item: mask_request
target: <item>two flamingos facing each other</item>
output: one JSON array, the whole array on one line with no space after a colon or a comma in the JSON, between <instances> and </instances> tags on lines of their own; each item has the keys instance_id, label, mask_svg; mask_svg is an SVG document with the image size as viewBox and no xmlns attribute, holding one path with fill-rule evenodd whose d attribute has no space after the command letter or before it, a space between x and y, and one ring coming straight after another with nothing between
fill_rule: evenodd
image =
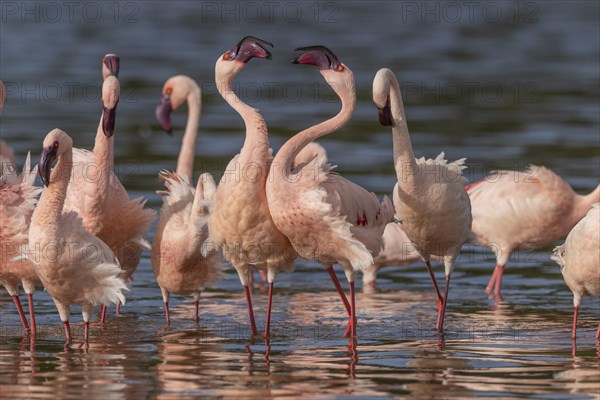
<instances>
[{"instance_id":1,"label":"two flamingos facing each other","mask_svg":"<svg viewBox=\"0 0 600 400\"><path fill-rule=\"evenodd\" d=\"M200 294L204 287L213 285L222 277L225 266L221 261L220 253L214 249L203 255L201 251L202 245L208 236L208 219L217 187L213 178L208 172L200 175L194 191L193 184L193 170L196 140L201 109L201 90L193 79L183 75L177 75L167 80L164 85L162 98L156 109L156 115L162 128L170 134L172 130L170 119L170 113L186 101L188 105L188 117L177 164L176 172L161 171L159 177L164 183L167 190L158 191L163 201L158 224L152 246L152 265L154 274L161 290L164 303L167 323L170 323L169 300L170 293L193 295L195 303L195 321L199 320L199 306Z\"/></svg>"},{"instance_id":2,"label":"two flamingos facing each other","mask_svg":"<svg viewBox=\"0 0 600 400\"><path fill-rule=\"evenodd\" d=\"M575 225L566 238L565 243L555 248L552 259L560 265L564 280L573 293L573 301L574 307L572 331L572 338L575 343L579 307L583 296L600 297L600 203L595 203L585 216ZM595 336L596 341L600 341L600 323Z\"/></svg>"},{"instance_id":3,"label":"two flamingos facing each other","mask_svg":"<svg viewBox=\"0 0 600 400\"><path fill-rule=\"evenodd\" d=\"M449 162L445 160L443 151L436 159L415 159L412 148L398 80L391 70L386 68L378 70L373 83L373 100L379 110L379 118L382 125L392 127L394 162L398 181L394 189L394 200L395 210L404 231L416 250L424 260L434 286L438 300L438 317L436 325L437 332L443 332L444 321L451 275L462 245L471 239L471 225L472 221L470 199L464 187L465 178L461 175L465 159ZM445 269L446 283L443 299L439 290L430 262L431 256L438 256L443 258Z\"/></svg>"},{"instance_id":4,"label":"two flamingos facing each other","mask_svg":"<svg viewBox=\"0 0 600 400\"><path fill-rule=\"evenodd\" d=\"M351 119L356 101L353 72L325 46L311 46L296 49L303 52L292 63L316 66L321 74L340 98L342 105L341 111L333 118L311 127L295 135L286 142L276 154L266 187L268 203L275 225L289 240L300 256L323 264L336 284L337 279L331 266L338 262L343 268L350 285L350 305L337 282L336 287L349 315L348 332L354 339L357 327L354 282L357 271L365 269L373 263L373 256L378 254L382 247L382 235L386 225L393 220L393 206L387 196L381 203L374 194L334 173L331 165L314 160L310 162L296 163L295 158L309 143L341 128ZM318 170L315 174L315 161Z\"/></svg>"}]
</instances>

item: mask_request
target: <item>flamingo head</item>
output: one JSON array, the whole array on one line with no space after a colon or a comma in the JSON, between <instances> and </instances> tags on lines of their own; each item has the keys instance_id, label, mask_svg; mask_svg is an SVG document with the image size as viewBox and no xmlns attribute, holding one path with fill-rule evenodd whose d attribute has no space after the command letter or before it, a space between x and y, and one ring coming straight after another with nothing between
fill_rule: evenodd
<instances>
[{"instance_id":1,"label":"flamingo head","mask_svg":"<svg viewBox=\"0 0 600 400\"><path fill-rule=\"evenodd\" d=\"M162 96L159 103L156 108L155 113L157 119L162 129L168 134L172 135L172 126L170 116L171 112L176 109L187 100L189 102L194 102L199 105L201 101L201 91L197 83L190 77L183 75L177 75L168 79L163 86Z\"/></svg>"},{"instance_id":2,"label":"flamingo head","mask_svg":"<svg viewBox=\"0 0 600 400\"><path fill-rule=\"evenodd\" d=\"M233 48L222 55L222 60L227 61L237 61L244 64L253 58L262 58L270 60L272 58L271 54L265 46L273 47L272 43L263 40L252 36L246 36Z\"/></svg>"},{"instance_id":3,"label":"flamingo head","mask_svg":"<svg viewBox=\"0 0 600 400\"><path fill-rule=\"evenodd\" d=\"M390 77L395 78L393 72L387 68L381 68L376 74L373 81L373 100L378 110L379 116L379 120L382 126L386 126L391 127L395 126L394 118L393 117L390 102Z\"/></svg>"},{"instance_id":4,"label":"flamingo head","mask_svg":"<svg viewBox=\"0 0 600 400\"><path fill-rule=\"evenodd\" d=\"M114 133L116 114L116 110L120 95L120 85L116 76L111 75L104 80L102 90L102 126L104 134L108 137L111 137Z\"/></svg>"},{"instance_id":5,"label":"flamingo head","mask_svg":"<svg viewBox=\"0 0 600 400\"><path fill-rule=\"evenodd\" d=\"M114 75L112 76L118 77L119 73L120 65L120 59L118 55L114 54L108 54L103 57L102 64L102 69L103 79L105 79L109 76Z\"/></svg>"},{"instance_id":6,"label":"flamingo head","mask_svg":"<svg viewBox=\"0 0 600 400\"><path fill-rule=\"evenodd\" d=\"M52 166L57 159L66 151L72 148L72 139L63 131L59 129L55 129L47 134L43 142L43 148L38 165L38 172L42 181L45 186L49 186Z\"/></svg>"}]
</instances>

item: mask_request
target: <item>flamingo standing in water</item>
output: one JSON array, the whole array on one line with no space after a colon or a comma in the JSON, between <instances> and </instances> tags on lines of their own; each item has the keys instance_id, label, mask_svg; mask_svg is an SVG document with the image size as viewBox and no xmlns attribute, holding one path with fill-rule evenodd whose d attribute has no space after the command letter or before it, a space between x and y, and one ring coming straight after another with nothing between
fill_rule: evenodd
<instances>
[{"instance_id":1,"label":"flamingo standing in water","mask_svg":"<svg viewBox=\"0 0 600 400\"><path fill-rule=\"evenodd\" d=\"M196 82L187 76L179 75L168 79L163 88L163 97L155 112L162 128L171 133L170 113L186 101L188 105L188 118L177 165L177 173L162 171L158 177L165 182L167 190L157 192L163 197L163 204L152 247L152 261L153 271L161 290L165 307L167 323L170 323L169 304L169 294L193 294L195 302L195 320L198 320L201 290L206 286L215 284L223 275L224 266L220 260L220 254L216 251L210 251L205 257L201 253L201 248L208 235L207 223L216 187L213 177L207 173L202 174L198 180L195 192L192 187L195 146L201 107L201 92Z\"/></svg>"},{"instance_id":2,"label":"flamingo standing in water","mask_svg":"<svg viewBox=\"0 0 600 400\"><path fill-rule=\"evenodd\" d=\"M27 259L18 259L21 247L27 245L30 222L41 188L34 186L35 173L30 166L30 155L28 154L22 173L16 177L16 163L5 163L0 180L0 281L14 301L25 332L29 333L30 329L24 314L18 295L18 286L22 285L28 298L31 329L35 333L36 327L33 300L33 294L36 286L41 286L41 282L38 277L32 263ZM9 149L3 141L0 145L0 149Z\"/></svg>"},{"instance_id":3,"label":"flamingo standing in water","mask_svg":"<svg viewBox=\"0 0 600 400\"><path fill-rule=\"evenodd\" d=\"M270 59L271 55L265 46L272 44L253 37L245 37L232 49L221 55L215 64L215 74L217 89L226 102L240 114L246 126L246 138L240 153L230 161L219 184L215 197L215 204L208 222L209 234L208 244L222 250L225 258L235 267L244 288L253 336L257 334L253 312L248 278L251 266L267 270L269 293L265 337L269 336L273 285L277 273L281 271L293 271L293 262L297 255L286 237L276 228L271 217L265 194L265 184L269 170L271 158L271 151L269 147L267 126L261 114L255 109L242 102L232 89L232 81L244 67L249 60L256 57Z\"/></svg>"},{"instance_id":4,"label":"flamingo standing in water","mask_svg":"<svg viewBox=\"0 0 600 400\"><path fill-rule=\"evenodd\" d=\"M77 212L82 219L87 230L105 242L115 254L123 270L122 277L126 281L131 280L144 248L151 249L146 237L156 213L149 209L144 209L145 201L141 198L130 200L127 192L114 172L114 133L116 106L119 100L119 82L117 78L119 70L119 57L113 54L108 54L103 59L103 114L98 125L93 152L80 149L73 149L73 174L72 181L68 188L64 210ZM106 91L110 92L110 104L105 101ZM106 309L103 308L101 320L103 323ZM119 313L119 304L116 311Z\"/></svg>"},{"instance_id":5,"label":"flamingo standing in water","mask_svg":"<svg viewBox=\"0 0 600 400\"><path fill-rule=\"evenodd\" d=\"M43 148L38 167L40 176L46 187L32 216L27 255L34 263L38 276L55 303L65 327L67 342L72 341L69 322L71 304L81 304L83 319L85 324L84 337L86 344L89 337L89 319L95 305L120 302L124 304L125 298L122 291L128 290L123 280L119 277L122 272L112 251L104 242L87 231L78 215L64 210L64 205L71 174L73 162L72 139L64 132L56 128L48 133L43 142ZM52 163L57 160L56 166L52 170Z\"/></svg>"},{"instance_id":6,"label":"flamingo standing in water","mask_svg":"<svg viewBox=\"0 0 600 400\"><path fill-rule=\"evenodd\" d=\"M425 262L438 298L438 317L435 329L442 333L451 274L462 245L471 238L471 208L469 198L463 186L465 178L461 175L465 158L454 162L445 161L443 152L434 160L425 158L415 159L412 148L398 81L391 70L386 68L378 70L373 83L373 99L379 111L381 125L392 127L394 160L398 182L394 189L394 201L395 209L406 235ZM443 257L445 269L446 283L444 297L442 298L430 264L431 255Z\"/></svg>"},{"instance_id":7,"label":"flamingo standing in water","mask_svg":"<svg viewBox=\"0 0 600 400\"><path fill-rule=\"evenodd\" d=\"M478 242L494 251L496 258L496 266L485 291L501 299L500 293L504 269L512 253L517 250L531 250L545 247L560 239L564 238L577 222L582 219L593 204L600 201L600 184L593 192L584 196L576 194L566 182L552 171L544 167L532 165L524 171L498 171L481 180L468 185L466 189L471 199L473 219L472 228Z\"/></svg>"},{"instance_id":8,"label":"flamingo standing in water","mask_svg":"<svg viewBox=\"0 0 600 400\"><path fill-rule=\"evenodd\" d=\"M576 330L579 307L583 296L600 297L600 203L595 203L587 213L585 217L578 222L569 233L564 244L555 248L552 258L560 265L562 274L567 285L573 293L574 313L572 331L572 339L576 340ZM600 341L600 323L595 336L596 341Z\"/></svg>"},{"instance_id":9,"label":"flamingo standing in water","mask_svg":"<svg viewBox=\"0 0 600 400\"><path fill-rule=\"evenodd\" d=\"M334 117L297 134L287 141L275 156L266 189L270 211L277 228L287 236L299 255L325 265L330 275L334 280L333 263L341 263L350 285L349 325L351 337L356 337L356 315L354 283L356 271L365 269L373 263L373 256L381 250L383 233L386 225L393 220L393 208L391 202L386 196L381 204L374 194L332 172L332 165L321 164L316 172L309 163L295 163L295 157L309 143L342 127L351 119L355 107L356 95L352 71L324 46L299 47L303 53L291 62L316 66L327 82L340 97L342 104L341 111ZM342 301L347 300L342 290L336 285Z\"/></svg>"}]
</instances>

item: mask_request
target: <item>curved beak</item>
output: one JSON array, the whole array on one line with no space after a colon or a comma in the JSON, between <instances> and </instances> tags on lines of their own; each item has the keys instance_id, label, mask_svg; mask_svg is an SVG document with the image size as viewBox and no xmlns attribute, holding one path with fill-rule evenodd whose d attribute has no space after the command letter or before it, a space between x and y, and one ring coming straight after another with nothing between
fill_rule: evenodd
<instances>
[{"instance_id":1,"label":"curved beak","mask_svg":"<svg viewBox=\"0 0 600 400\"><path fill-rule=\"evenodd\" d=\"M49 186L50 182L50 177L52 164L56 160L57 156L57 148L53 146L44 149L43 150L38 163L38 172L40 177L42 181L45 186Z\"/></svg>"},{"instance_id":2,"label":"curved beak","mask_svg":"<svg viewBox=\"0 0 600 400\"><path fill-rule=\"evenodd\" d=\"M264 40L251 36L247 36L238 43L236 47L236 51L235 60L243 63L247 63L250 59L255 58L263 58L268 60L272 60L272 56L266 46L273 47L273 44Z\"/></svg>"},{"instance_id":3,"label":"curved beak","mask_svg":"<svg viewBox=\"0 0 600 400\"><path fill-rule=\"evenodd\" d=\"M172 127L170 118L170 114L172 110L170 99L170 94L165 93L161 98L160 102L157 106L155 112L156 117L161 127L167 134L172 135Z\"/></svg>"},{"instance_id":4,"label":"curved beak","mask_svg":"<svg viewBox=\"0 0 600 400\"><path fill-rule=\"evenodd\" d=\"M382 126L386 126L393 127L395 124L393 119L392 116L389 95L388 97L385 106L381 108L379 106L378 108L379 116L379 120Z\"/></svg>"},{"instance_id":5,"label":"curved beak","mask_svg":"<svg viewBox=\"0 0 600 400\"><path fill-rule=\"evenodd\" d=\"M117 105L111 108L106 108L103 103L102 108L102 126L104 134L108 137L112 137L114 133L116 116L116 111Z\"/></svg>"},{"instance_id":6,"label":"curved beak","mask_svg":"<svg viewBox=\"0 0 600 400\"><path fill-rule=\"evenodd\" d=\"M110 73L116 77L118 77L120 68L120 57L114 54L107 54L103 59L103 63L110 72Z\"/></svg>"}]
</instances>

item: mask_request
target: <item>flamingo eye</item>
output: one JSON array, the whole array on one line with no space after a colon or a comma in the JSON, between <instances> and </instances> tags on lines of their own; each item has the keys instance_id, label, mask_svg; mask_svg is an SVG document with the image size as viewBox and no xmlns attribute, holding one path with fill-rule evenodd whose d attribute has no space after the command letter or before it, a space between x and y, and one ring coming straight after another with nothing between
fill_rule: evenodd
<instances>
[{"instance_id":1,"label":"flamingo eye","mask_svg":"<svg viewBox=\"0 0 600 400\"><path fill-rule=\"evenodd\" d=\"M172 87L169 87L165 89L165 93L170 95L171 94L173 90Z\"/></svg>"},{"instance_id":2,"label":"flamingo eye","mask_svg":"<svg viewBox=\"0 0 600 400\"><path fill-rule=\"evenodd\" d=\"M345 68L344 67L343 65L339 65L337 69L338 72L343 72Z\"/></svg>"},{"instance_id":3,"label":"flamingo eye","mask_svg":"<svg viewBox=\"0 0 600 400\"><path fill-rule=\"evenodd\" d=\"M224 54L223 57L224 60L228 60L230 59L230 55L228 51L227 53Z\"/></svg>"},{"instance_id":4,"label":"flamingo eye","mask_svg":"<svg viewBox=\"0 0 600 400\"><path fill-rule=\"evenodd\" d=\"M59 147L59 142L57 141L56 140L53 144L53 146L55 149Z\"/></svg>"}]
</instances>

